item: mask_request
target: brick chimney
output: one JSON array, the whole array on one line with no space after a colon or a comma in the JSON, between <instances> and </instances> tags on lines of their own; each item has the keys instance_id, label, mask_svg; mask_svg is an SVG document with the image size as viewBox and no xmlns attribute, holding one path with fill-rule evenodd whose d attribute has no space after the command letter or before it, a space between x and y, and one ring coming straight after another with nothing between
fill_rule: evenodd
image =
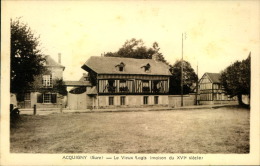
<instances>
[{"instance_id":1,"label":"brick chimney","mask_svg":"<svg viewBox=\"0 0 260 166\"><path fill-rule=\"evenodd\" d=\"M58 53L58 63L61 64L61 53Z\"/></svg>"}]
</instances>

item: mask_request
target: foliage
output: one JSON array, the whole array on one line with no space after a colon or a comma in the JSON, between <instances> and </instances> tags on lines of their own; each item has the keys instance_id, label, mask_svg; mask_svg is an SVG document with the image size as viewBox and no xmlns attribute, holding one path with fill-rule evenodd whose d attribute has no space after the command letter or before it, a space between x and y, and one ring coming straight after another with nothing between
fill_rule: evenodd
<instances>
[{"instance_id":1,"label":"foliage","mask_svg":"<svg viewBox=\"0 0 260 166\"><path fill-rule=\"evenodd\" d=\"M104 56L109 57L123 57L127 58L146 59L152 59L152 55L156 53L157 53L158 59L158 60L168 64L165 59L163 55L158 51L160 50L159 46L157 42L154 42L152 47L148 48L145 45L144 47L144 42L140 39L138 40L134 38L130 39L132 40L127 40L123 45L118 51L113 53L111 52L106 53Z\"/></svg>"},{"instance_id":2,"label":"foliage","mask_svg":"<svg viewBox=\"0 0 260 166\"><path fill-rule=\"evenodd\" d=\"M196 74L188 61L183 61L183 94L187 94L191 92L194 84L197 82L198 78L198 77ZM170 93L173 94L181 94L181 60L177 60L171 69L171 72L173 76L170 79Z\"/></svg>"},{"instance_id":3,"label":"foliage","mask_svg":"<svg viewBox=\"0 0 260 166\"><path fill-rule=\"evenodd\" d=\"M40 49L38 49L39 45L39 37L35 37L28 25L23 23L18 19L14 20L11 20L11 71L10 76L11 74L11 81L10 79L11 85L11 93L23 93L26 89L30 88L30 84L34 81L34 75L38 75L42 72L43 68L43 64L45 60L40 51Z\"/></svg>"},{"instance_id":4,"label":"foliage","mask_svg":"<svg viewBox=\"0 0 260 166\"><path fill-rule=\"evenodd\" d=\"M249 95L250 98L250 82L251 68L250 70L251 62L251 53L250 53L247 59L242 61L237 61L231 65L227 67L224 71L221 72L221 81L227 94L231 96L237 96L239 101L239 104L243 105L241 97L243 95Z\"/></svg>"},{"instance_id":5,"label":"foliage","mask_svg":"<svg viewBox=\"0 0 260 166\"><path fill-rule=\"evenodd\" d=\"M65 85L65 81L64 83L63 79L57 79L55 80L54 81L53 88L53 92L56 92L64 96L68 95L67 94L66 86Z\"/></svg>"}]
</instances>

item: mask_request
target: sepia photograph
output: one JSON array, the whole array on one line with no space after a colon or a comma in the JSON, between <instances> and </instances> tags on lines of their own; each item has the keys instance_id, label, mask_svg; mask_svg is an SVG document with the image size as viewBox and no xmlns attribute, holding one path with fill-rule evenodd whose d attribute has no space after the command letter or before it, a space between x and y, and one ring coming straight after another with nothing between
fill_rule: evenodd
<instances>
[{"instance_id":1,"label":"sepia photograph","mask_svg":"<svg viewBox=\"0 0 260 166\"><path fill-rule=\"evenodd\" d=\"M1 155L0 165L196 165L260 165L259 136L259 86L260 74L259 70L260 40L260 1L251 0L223 1L99 1L21 1L13 1L3 0L1 4Z\"/></svg>"}]
</instances>

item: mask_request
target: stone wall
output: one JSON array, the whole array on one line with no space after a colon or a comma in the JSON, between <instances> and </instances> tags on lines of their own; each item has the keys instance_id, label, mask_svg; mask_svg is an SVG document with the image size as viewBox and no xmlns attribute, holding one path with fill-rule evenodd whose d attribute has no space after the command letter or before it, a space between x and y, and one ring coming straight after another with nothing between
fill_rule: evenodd
<instances>
[{"instance_id":1,"label":"stone wall","mask_svg":"<svg viewBox=\"0 0 260 166\"><path fill-rule=\"evenodd\" d=\"M173 107L173 108L177 107L181 107L181 95L170 95L168 96L169 100L168 98L169 102L169 107ZM188 95L183 95L183 106L188 106L195 105L196 103L196 96L195 94L192 94Z\"/></svg>"}]
</instances>

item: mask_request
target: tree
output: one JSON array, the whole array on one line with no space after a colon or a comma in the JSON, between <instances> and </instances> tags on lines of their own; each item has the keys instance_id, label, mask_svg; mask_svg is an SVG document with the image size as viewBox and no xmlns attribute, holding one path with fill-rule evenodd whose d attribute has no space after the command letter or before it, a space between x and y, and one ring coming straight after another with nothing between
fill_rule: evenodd
<instances>
[{"instance_id":1,"label":"tree","mask_svg":"<svg viewBox=\"0 0 260 166\"><path fill-rule=\"evenodd\" d=\"M31 91L35 91L43 93L51 92L50 91L54 93L59 93L61 95L65 96L67 95L67 91L65 83L62 78L56 78L52 80L52 86L48 88L44 87L43 88L42 79L42 75L51 75L52 73L53 72L49 69L45 67L42 71L41 75L38 75L34 76L34 81L31 83L29 85ZM21 94L21 96L23 100L23 96Z\"/></svg>"},{"instance_id":2,"label":"tree","mask_svg":"<svg viewBox=\"0 0 260 166\"><path fill-rule=\"evenodd\" d=\"M239 104L241 105L245 105L244 104L242 101L242 95L249 95L249 99L250 97L250 82L251 76L250 78L251 71L250 66L251 68L251 53L250 53L247 59L242 61L237 61L231 65L227 67L224 71L221 72L221 82L227 94L231 96L231 97L236 96L237 96Z\"/></svg>"},{"instance_id":3,"label":"tree","mask_svg":"<svg viewBox=\"0 0 260 166\"><path fill-rule=\"evenodd\" d=\"M198 80L198 76L196 74L188 61L183 61L183 94L187 94L191 92L194 87L194 85L197 81ZM170 80L170 93L173 94L181 94L181 60L177 60L171 69L172 76Z\"/></svg>"},{"instance_id":4,"label":"tree","mask_svg":"<svg viewBox=\"0 0 260 166\"><path fill-rule=\"evenodd\" d=\"M39 48L39 37L35 37L28 25L23 23L18 19L14 20L11 20L11 71L10 75L11 89L10 88L11 93L21 94L22 93L27 89L29 89L31 84L34 80L34 76L40 74L44 69L43 64L45 61L44 57L43 57Z\"/></svg>"},{"instance_id":5,"label":"tree","mask_svg":"<svg viewBox=\"0 0 260 166\"><path fill-rule=\"evenodd\" d=\"M146 48L148 47L144 46L144 42L140 39L138 40L134 38L130 39L132 40L127 40L123 45L118 51L113 53L111 52L106 53L104 56L109 57L123 57L128 58L147 59L152 59L152 55L156 53L157 53L158 59L158 60L168 64L163 55L158 51L160 50L159 46L157 42L154 42L152 47L150 48Z\"/></svg>"}]
</instances>

